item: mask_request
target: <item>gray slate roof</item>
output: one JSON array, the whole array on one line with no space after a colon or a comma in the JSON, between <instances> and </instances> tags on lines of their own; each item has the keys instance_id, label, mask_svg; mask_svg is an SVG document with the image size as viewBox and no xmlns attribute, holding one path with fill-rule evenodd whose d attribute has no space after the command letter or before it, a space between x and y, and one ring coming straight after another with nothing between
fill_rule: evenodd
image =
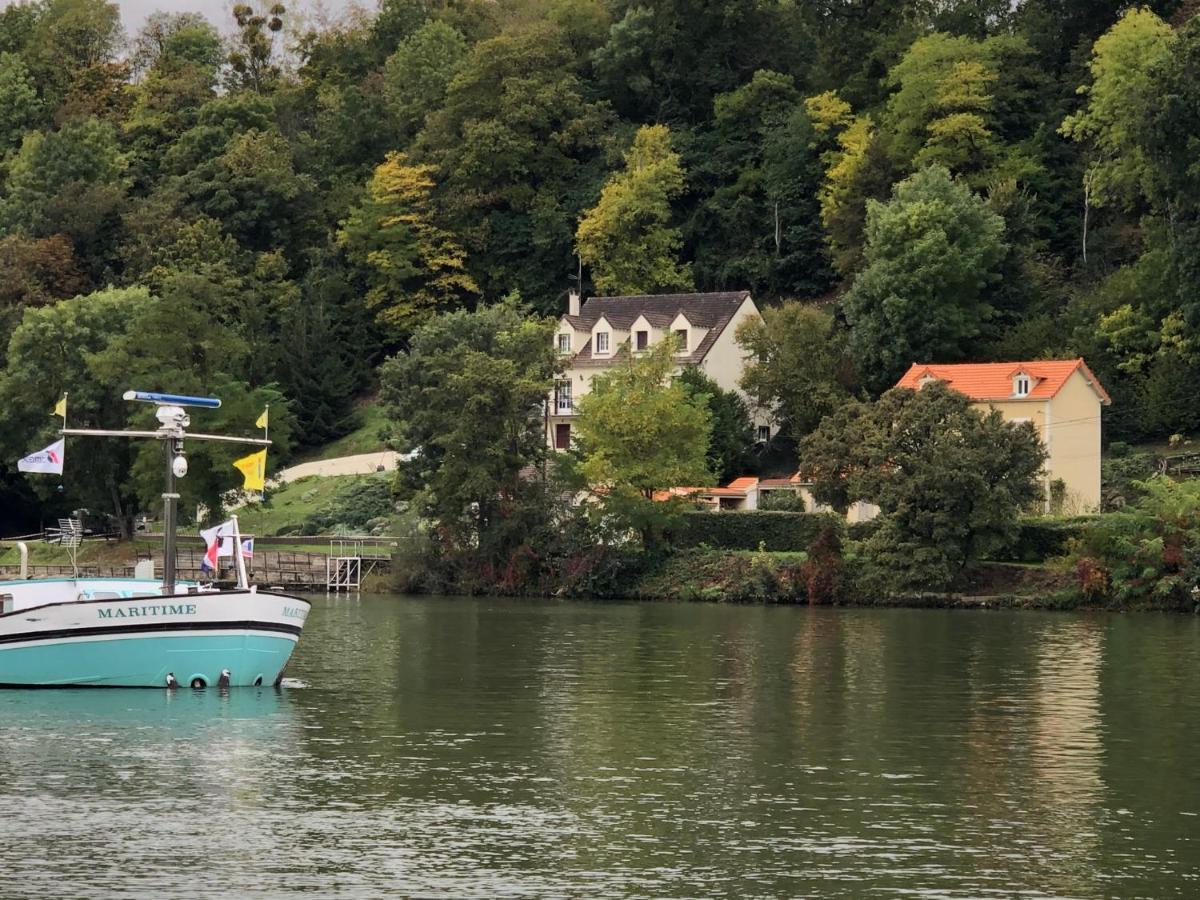
<instances>
[{"instance_id":1,"label":"gray slate roof","mask_svg":"<svg viewBox=\"0 0 1200 900\"><path fill-rule=\"evenodd\" d=\"M640 315L656 327L668 327L681 311L692 325L708 328L705 338L689 355L678 357L681 363L699 364L746 299L750 297L749 291L690 293L588 298L582 305L579 316L563 316L577 330L590 331L602 316L617 329L628 330ZM574 366L606 366L612 363L612 355L594 359L590 339L571 361Z\"/></svg>"}]
</instances>

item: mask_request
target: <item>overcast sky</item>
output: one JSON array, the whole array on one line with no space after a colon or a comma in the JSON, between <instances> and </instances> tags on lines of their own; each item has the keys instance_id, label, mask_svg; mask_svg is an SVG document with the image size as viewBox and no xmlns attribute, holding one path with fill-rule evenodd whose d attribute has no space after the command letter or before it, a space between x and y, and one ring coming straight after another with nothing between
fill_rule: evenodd
<instances>
[{"instance_id":1,"label":"overcast sky","mask_svg":"<svg viewBox=\"0 0 1200 900\"><path fill-rule=\"evenodd\" d=\"M135 34L150 13L157 11L184 12L200 12L206 15L222 33L228 31L232 20L230 9L236 0L115 0L121 11L124 27L130 36ZM306 16L318 16L322 13L336 12L353 5L374 9L376 5L375 0L289 0L282 0L287 7ZM0 0L0 6L10 5L17 0ZM252 5L257 5L254 0L250 0Z\"/></svg>"},{"instance_id":2,"label":"overcast sky","mask_svg":"<svg viewBox=\"0 0 1200 900\"><path fill-rule=\"evenodd\" d=\"M150 13L161 10L175 12L202 12L224 31L226 21L230 18L229 11L231 4L225 0L116 0L120 7L125 28L130 35L135 34Z\"/></svg>"}]
</instances>

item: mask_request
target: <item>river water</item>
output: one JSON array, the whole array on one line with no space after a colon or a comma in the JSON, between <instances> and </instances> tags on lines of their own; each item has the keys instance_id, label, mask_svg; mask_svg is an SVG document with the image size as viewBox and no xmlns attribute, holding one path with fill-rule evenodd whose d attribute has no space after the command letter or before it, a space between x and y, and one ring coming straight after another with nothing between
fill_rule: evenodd
<instances>
[{"instance_id":1,"label":"river water","mask_svg":"<svg viewBox=\"0 0 1200 900\"><path fill-rule=\"evenodd\" d=\"M0 897L11 897L443 897L1200 897L1200 620L1187 617L519 602L367 597L318 599L282 691L0 691Z\"/></svg>"}]
</instances>

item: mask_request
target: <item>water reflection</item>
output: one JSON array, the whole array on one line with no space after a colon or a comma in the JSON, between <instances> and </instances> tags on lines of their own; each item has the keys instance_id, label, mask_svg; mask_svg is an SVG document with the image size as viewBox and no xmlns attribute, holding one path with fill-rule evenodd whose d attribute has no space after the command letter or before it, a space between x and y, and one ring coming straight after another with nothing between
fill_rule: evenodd
<instances>
[{"instance_id":1,"label":"water reflection","mask_svg":"<svg viewBox=\"0 0 1200 900\"><path fill-rule=\"evenodd\" d=\"M287 691L0 693L0 818L15 824L0 878L0 895L242 896L309 892L343 897L778 896L1194 896L1200 865L1200 779L1189 759L1200 731L1200 703L1190 685L1200 659L1200 629L1192 619L429 600L319 599L291 672L308 687Z\"/></svg>"}]
</instances>

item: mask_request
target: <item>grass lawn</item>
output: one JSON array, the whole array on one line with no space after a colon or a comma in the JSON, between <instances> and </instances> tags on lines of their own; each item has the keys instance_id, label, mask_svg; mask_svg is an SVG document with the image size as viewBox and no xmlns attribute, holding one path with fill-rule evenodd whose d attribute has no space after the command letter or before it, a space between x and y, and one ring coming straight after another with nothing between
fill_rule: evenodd
<instances>
[{"instance_id":1,"label":"grass lawn","mask_svg":"<svg viewBox=\"0 0 1200 900\"><path fill-rule=\"evenodd\" d=\"M245 533L268 538L276 535L282 527L298 525L331 500L338 489L345 485L369 476L348 475L344 476L310 476L268 491L268 504L250 504L237 510L240 529Z\"/></svg>"},{"instance_id":2,"label":"grass lawn","mask_svg":"<svg viewBox=\"0 0 1200 900\"><path fill-rule=\"evenodd\" d=\"M369 453L388 449L379 434L385 423L382 406L372 398L369 402L363 404L356 409L356 416L360 423L352 432L324 446L304 451L289 461L289 465L318 460Z\"/></svg>"},{"instance_id":3,"label":"grass lawn","mask_svg":"<svg viewBox=\"0 0 1200 900\"><path fill-rule=\"evenodd\" d=\"M135 556L130 545L123 541L85 541L78 550L77 561L79 565L120 566L132 565ZM70 556L67 550L56 544L28 541L29 561L31 565L70 565ZM15 543L0 543L0 565L20 565L20 555Z\"/></svg>"}]
</instances>

